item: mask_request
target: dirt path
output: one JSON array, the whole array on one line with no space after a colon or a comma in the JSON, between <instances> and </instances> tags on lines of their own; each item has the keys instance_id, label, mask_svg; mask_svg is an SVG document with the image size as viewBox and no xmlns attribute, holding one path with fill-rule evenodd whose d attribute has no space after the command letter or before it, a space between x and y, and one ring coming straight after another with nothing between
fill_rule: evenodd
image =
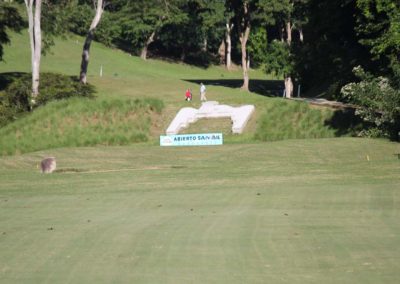
<instances>
[{"instance_id":1,"label":"dirt path","mask_svg":"<svg viewBox=\"0 0 400 284\"><path fill-rule=\"evenodd\" d=\"M341 102L335 101L330 101L326 99L322 98L290 98L291 100L302 101L306 102L313 105L322 106L328 107L341 109L346 108L355 108L355 106L351 104L346 104Z\"/></svg>"}]
</instances>

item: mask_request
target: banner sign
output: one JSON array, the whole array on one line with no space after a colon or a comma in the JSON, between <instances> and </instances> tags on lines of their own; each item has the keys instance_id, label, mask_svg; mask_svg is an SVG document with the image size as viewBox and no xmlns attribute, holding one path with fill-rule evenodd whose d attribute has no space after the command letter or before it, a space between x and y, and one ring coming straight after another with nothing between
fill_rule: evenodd
<instances>
[{"instance_id":1,"label":"banner sign","mask_svg":"<svg viewBox=\"0 0 400 284\"><path fill-rule=\"evenodd\" d=\"M223 145L223 133L207 133L205 134L194 134L176 135L160 136L160 146L195 146L216 145Z\"/></svg>"}]
</instances>

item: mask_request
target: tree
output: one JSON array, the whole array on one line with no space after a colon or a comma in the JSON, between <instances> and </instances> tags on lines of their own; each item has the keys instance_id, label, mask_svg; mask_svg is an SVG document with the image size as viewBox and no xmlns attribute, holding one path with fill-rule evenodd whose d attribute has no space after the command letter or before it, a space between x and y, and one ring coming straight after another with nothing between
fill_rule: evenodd
<instances>
[{"instance_id":1,"label":"tree","mask_svg":"<svg viewBox=\"0 0 400 284\"><path fill-rule=\"evenodd\" d=\"M257 15L258 21L267 26L275 26L279 33L280 42L276 41L276 39L272 39L266 50L265 61L265 71L269 73L271 72L284 77L285 95L290 98L293 91L293 85L290 72L292 71L289 60L292 37L292 27L290 21L290 14L291 6L289 0L278 1L264 0L260 0L257 4L260 13ZM284 38L285 32L287 37Z\"/></svg>"},{"instance_id":2,"label":"tree","mask_svg":"<svg viewBox=\"0 0 400 284\"><path fill-rule=\"evenodd\" d=\"M149 46L152 42L154 42L157 31L161 28L168 13L168 7L167 3L160 0L152 0L146 1L128 2L123 8L121 12L120 23L122 37L133 44L134 48L141 49L140 56L143 60L147 60L147 54Z\"/></svg>"},{"instance_id":3,"label":"tree","mask_svg":"<svg viewBox=\"0 0 400 284\"><path fill-rule=\"evenodd\" d=\"M119 12L115 14L116 18L116 21L120 27L120 38L122 42L126 42L131 45L133 50L140 50L139 54L142 59L146 60L149 47L156 39L158 34L165 25L182 21L184 16L180 8L180 6L183 1L177 0L152 0L130 1L125 0L121 2L121 8Z\"/></svg>"},{"instance_id":4,"label":"tree","mask_svg":"<svg viewBox=\"0 0 400 284\"><path fill-rule=\"evenodd\" d=\"M267 56L268 49L267 51L268 44L267 35L267 31L265 27L260 27L260 26L254 28L252 33L250 34L248 46L248 51L251 55L252 64L254 67L258 67L264 64L265 64L265 59Z\"/></svg>"},{"instance_id":5,"label":"tree","mask_svg":"<svg viewBox=\"0 0 400 284\"><path fill-rule=\"evenodd\" d=\"M301 14L305 20L301 25L304 35L304 41L300 44L295 44L294 48L292 52L295 58L295 70L303 90L311 95L323 95L329 99L339 99L340 87L354 79L354 75L352 72L353 67L363 65L366 69L370 69L370 55L366 47L360 44L358 35L354 28L356 25L357 14L356 1L348 0L310 0L301 5L295 5L294 15L300 12L297 8L301 9Z\"/></svg>"},{"instance_id":6,"label":"tree","mask_svg":"<svg viewBox=\"0 0 400 284\"><path fill-rule=\"evenodd\" d=\"M228 17L226 22L225 45L225 65L228 70L232 69L231 68L232 62L231 56L232 52L232 48L231 33L234 26L234 25Z\"/></svg>"},{"instance_id":7,"label":"tree","mask_svg":"<svg viewBox=\"0 0 400 284\"><path fill-rule=\"evenodd\" d=\"M31 56L32 84L32 97L31 102L33 106L36 102L36 99L39 94L40 66L41 55L51 47L49 46L54 45L53 36L62 34L66 29L61 23L63 23L64 17L62 12L64 4L68 4L69 0L60 0L46 1L42 2L42 0L24 0L28 18L28 30L30 42ZM43 29L45 32L44 36L41 34ZM42 17L42 10L44 13L45 17Z\"/></svg>"},{"instance_id":8,"label":"tree","mask_svg":"<svg viewBox=\"0 0 400 284\"><path fill-rule=\"evenodd\" d=\"M282 9L281 14L283 14L283 20L285 29L286 37L285 41L288 49L289 53L288 57L290 57L290 51L292 43L292 39L293 23L292 15L294 7L294 0L286 0L284 4L285 4L284 9ZM284 76L285 94L286 98L290 98L292 97L294 88L293 83L293 78L292 80L293 75L292 73L293 69L289 67L287 67L285 73L284 71Z\"/></svg>"},{"instance_id":9,"label":"tree","mask_svg":"<svg viewBox=\"0 0 400 284\"><path fill-rule=\"evenodd\" d=\"M369 129L363 130L360 134L371 136L385 136L398 141L400 137L400 38L399 29L400 31L400 2L391 0L357 0L356 17L357 21L354 28L359 38L359 42L368 48L371 56L369 64L364 64L371 72L365 71L360 65L353 69L357 81L345 85L341 90L342 95L353 103L357 105L356 114L372 125Z\"/></svg>"},{"instance_id":10,"label":"tree","mask_svg":"<svg viewBox=\"0 0 400 284\"><path fill-rule=\"evenodd\" d=\"M225 14L225 5L224 1L220 0L198 0L198 10L199 23L201 31L202 39L202 51L207 52L209 48L209 44L211 41L220 42L223 38L225 27L225 20L224 22Z\"/></svg>"},{"instance_id":11,"label":"tree","mask_svg":"<svg viewBox=\"0 0 400 284\"><path fill-rule=\"evenodd\" d=\"M238 32L241 50L241 62L243 74L243 84L241 88L246 91L249 91L249 76L248 72L249 64L248 65L249 59L247 52L247 42L249 38L251 27L251 19L252 13L255 8L254 1L248 0L231 0L227 2L228 10L233 12L236 23L236 28Z\"/></svg>"},{"instance_id":12,"label":"tree","mask_svg":"<svg viewBox=\"0 0 400 284\"><path fill-rule=\"evenodd\" d=\"M9 43L10 41L7 31L9 29L16 31L20 31L24 24L23 20L17 9L9 4L4 2L0 2L0 62L3 58L3 45Z\"/></svg>"},{"instance_id":13,"label":"tree","mask_svg":"<svg viewBox=\"0 0 400 284\"><path fill-rule=\"evenodd\" d=\"M86 37L91 24L93 20L94 14L96 9L93 9L93 0L67 0L71 2L66 8L67 19L64 22L64 26L66 25L69 31L82 36ZM118 40L120 29L117 15L121 8L118 0L113 0L104 5L104 10L100 21L93 34L93 40L100 42L107 46L114 46Z\"/></svg>"},{"instance_id":14,"label":"tree","mask_svg":"<svg viewBox=\"0 0 400 284\"><path fill-rule=\"evenodd\" d=\"M398 141L400 138L400 91L392 86L391 85L389 79L382 76L376 76L364 71L360 65L352 70L360 81L360 82L346 84L341 90L342 94L346 97L353 103L357 105L356 114L372 125L367 129L365 129L359 134L368 136L377 137L381 136L390 138Z\"/></svg>"},{"instance_id":15,"label":"tree","mask_svg":"<svg viewBox=\"0 0 400 284\"><path fill-rule=\"evenodd\" d=\"M356 30L360 38L360 43L368 47L375 64L379 65L379 72L390 77L392 79L392 83L399 87L400 87L400 7L400 2L393 0L357 0L357 7L359 11L357 14L357 21Z\"/></svg>"},{"instance_id":16,"label":"tree","mask_svg":"<svg viewBox=\"0 0 400 284\"><path fill-rule=\"evenodd\" d=\"M266 51L264 68L267 73L273 73L279 76L283 76L285 79L285 93L286 97L290 97L293 90L293 85L290 85L291 81L288 82L288 77L291 80L291 76L294 72L294 59L286 43L276 39L268 44Z\"/></svg>"},{"instance_id":17,"label":"tree","mask_svg":"<svg viewBox=\"0 0 400 284\"><path fill-rule=\"evenodd\" d=\"M278 25L282 27L283 31L281 34L286 34L285 42L288 50L290 51L292 40L292 32L293 26L291 18L294 2L292 1L305 1L303 0L286 0L282 1L276 0L244 0L242 1L236 0L227 1L229 11L233 11L236 22L236 28L238 32L241 46L242 64L244 82L243 83L242 89L248 90L249 82L248 70L249 66L249 54L247 48L247 44L250 34L251 26L262 28L271 25ZM285 86L287 97L290 97L293 91L293 86L291 74L284 73L285 81ZM287 58L282 58L281 63L289 62ZM283 71L293 70L293 68L288 68L285 66ZM260 30L256 28L257 34ZM274 67L281 66L281 65L278 64ZM281 73L280 70L276 73Z\"/></svg>"},{"instance_id":18,"label":"tree","mask_svg":"<svg viewBox=\"0 0 400 284\"><path fill-rule=\"evenodd\" d=\"M105 2L102 0L97 0L97 5L95 5L95 9L96 11L85 40L83 48L81 64L80 73L80 82L84 84L88 83L87 82L87 72L89 61L90 47L94 36L94 32L101 19L102 14L103 14Z\"/></svg>"},{"instance_id":19,"label":"tree","mask_svg":"<svg viewBox=\"0 0 400 284\"><path fill-rule=\"evenodd\" d=\"M179 6L182 17L179 21L172 21L163 27L162 34L159 38L159 45L163 50L180 58L180 60L203 66L207 66L213 59L215 55L222 51L221 45L224 35L224 16L225 8L224 1L218 0L191 0L181 2Z\"/></svg>"},{"instance_id":20,"label":"tree","mask_svg":"<svg viewBox=\"0 0 400 284\"><path fill-rule=\"evenodd\" d=\"M41 21L42 0L24 0L26 6L28 18L28 31L30 40L31 54L32 81L32 103L35 104L35 100L39 93L40 62L41 58L42 46Z\"/></svg>"},{"instance_id":21,"label":"tree","mask_svg":"<svg viewBox=\"0 0 400 284\"><path fill-rule=\"evenodd\" d=\"M274 41L270 47L270 52L283 57L281 58L275 58L272 56L267 55L267 58L272 61L270 62L271 66L266 66L268 70L272 70L278 74L282 74L284 78L285 92L285 96L288 98L292 97L294 88L293 84L295 67L294 69L293 50L295 48L293 45L294 39L293 32L296 28L299 32L299 41L303 43L303 26L306 22L307 18L304 12L304 6L308 0L284 0L280 1L260 0L258 4L260 10L259 17L267 26L275 25L279 32L279 38L282 43L281 45Z\"/></svg>"}]
</instances>

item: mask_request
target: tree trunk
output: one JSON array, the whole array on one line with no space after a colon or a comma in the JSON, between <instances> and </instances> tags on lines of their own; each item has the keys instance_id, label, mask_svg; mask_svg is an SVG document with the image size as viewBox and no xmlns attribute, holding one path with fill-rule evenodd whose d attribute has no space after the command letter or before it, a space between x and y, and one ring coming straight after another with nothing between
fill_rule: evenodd
<instances>
[{"instance_id":1,"label":"tree trunk","mask_svg":"<svg viewBox=\"0 0 400 284\"><path fill-rule=\"evenodd\" d=\"M28 30L30 42L31 56L31 61L32 81L32 86L31 84L32 90L32 96L34 92L34 89L33 71L35 50L34 31L34 25L33 6L33 0L25 0L26 7L27 11L28 21Z\"/></svg>"},{"instance_id":2,"label":"tree trunk","mask_svg":"<svg viewBox=\"0 0 400 284\"><path fill-rule=\"evenodd\" d=\"M299 33L299 38L301 43L305 42L304 41L304 37L303 30L301 27L298 29Z\"/></svg>"},{"instance_id":3,"label":"tree trunk","mask_svg":"<svg viewBox=\"0 0 400 284\"><path fill-rule=\"evenodd\" d=\"M293 94L293 88L294 90L293 83L293 82L290 74L286 74L288 75L285 75L284 84L285 82L285 92L286 98L291 98ZM289 19L286 23L286 36L287 34L286 42L288 46L288 48L290 48L292 40L292 27L291 22Z\"/></svg>"},{"instance_id":4,"label":"tree trunk","mask_svg":"<svg viewBox=\"0 0 400 284\"><path fill-rule=\"evenodd\" d=\"M36 0L35 14L34 21L34 39L35 43L34 62L32 73L33 87L33 91L32 96L33 94L34 99L38 96L39 92L40 68L41 54L41 46L42 42L41 33L41 5L42 1L40 0Z\"/></svg>"},{"instance_id":5,"label":"tree trunk","mask_svg":"<svg viewBox=\"0 0 400 284\"><path fill-rule=\"evenodd\" d=\"M146 60L147 60L147 54L149 45L154 41L154 38L156 33L154 30L152 33L145 43L145 44L141 52L141 56L140 54L141 59Z\"/></svg>"},{"instance_id":6,"label":"tree trunk","mask_svg":"<svg viewBox=\"0 0 400 284\"><path fill-rule=\"evenodd\" d=\"M42 0L35 0L37 1L29 0L25 0L27 10L28 20L28 29L30 41L31 53L32 82L32 104L35 104L35 100L39 94L40 67L41 53L41 8Z\"/></svg>"},{"instance_id":7,"label":"tree trunk","mask_svg":"<svg viewBox=\"0 0 400 284\"><path fill-rule=\"evenodd\" d=\"M290 75L286 76L285 76L284 82L285 86L285 97L287 98L291 98L293 94L293 82Z\"/></svg>"},{"instance_id":8,"label":"tree trunk","mask_svg":"<svg viewBox=\"0 0 400 284\"><path fill-rule=\"evenodd\" d=\"M242 60L243 80L243 84L241 88L242 89L246 91L249 91L249 85L248 64L247 47L247 43L250 33L250 13L247 1L244 1L243 6L244 9L243 22L242 26L239 25L240 35L241 48Z\"/></svg>"},{"instance_id":9,"label":"tree trunk","mask_svg":"<svg viewBox=\"0 0 400 284\"><path fill-rule=\"evenodd\" d=\"M218 52L220 64L225 64L226 47L225 40L224 38L221 42L221 43L218 49Z\"/></svg>"},{"instance_id":10,"label":"tree trunk","mask_svg":"<svg viewBox=\"0 0 400 284\"><path fill-rule=\"evenodd\" d=\"M286 29L287 39L286 41L289 46L291 45L292 39L292 28L291 23L289 20L286 24Z\"/></svg>"},{"instance_id":11,"label":"tree trunk","mask_svg":"<svg viewBox=\"0 0 400 284\"><path fill-rule=\"evenodd\" d=\"M225 48L226 54L226 67L229 71L231 68L231 33L233 26L233 24L231 24L227 23L226 26L227 30L226 31L226 50Z\"/></svg>"},{"instance_id":12,"label":"tree trunk","mask_svg":"<svg viewBox=\"0 0 400 284\"><path fill-rule=\"evenodd\" d=\"M243 84L241 88L244 90L249 91L249 85L248 66L248 62L246 46L248 38L250 31L250 27L246 27L246 29L244 33L240 36L241 46L242 60L243 80Z\"/></svg>"},{"instance_id":13,"label":"tree trunk","mask_svg":"<svg viewBox=\"0 0 400 284\"><path fill-rule=\"evenodd\" d=\"M207 52L208 46L208 42L206 36L203 40L202 48L200 49L204 52Z\"/></svg>"},{"instance_id":14,"label":"tree trunk","mask_svg":"<svg viewBox=\"0 0 400 284\"><path fill-rule=\"evenodd\" d=\"M181 51L181 54L180 59L183 63L186 59L186 47L184 46Z\"/></svg>"},{"instance_id":15,"label":"tree trunk","mask_svg":"<svg viewBox=\"0 0 400 284\"><path fill-rule=\"evenodd\" d=\"M80 82L84 84L88 83L87 82L87 72L89 61L89 56L91 43L93 39L94 33L94 31L100 21L103 11L104 11L103 0L97 0L96 13L94 18L93 19L86 38L85 41L83 48L81 65L80 74Z\"/></svg>"}]
</instances>

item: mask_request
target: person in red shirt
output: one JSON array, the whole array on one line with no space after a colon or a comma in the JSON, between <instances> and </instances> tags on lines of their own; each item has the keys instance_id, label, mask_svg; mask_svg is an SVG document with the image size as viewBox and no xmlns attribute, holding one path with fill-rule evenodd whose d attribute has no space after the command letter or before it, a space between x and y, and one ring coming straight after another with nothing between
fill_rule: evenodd
<instances>
[{"instance_id":1,"label":"person in red shirt","mask_svg":"<svg viewBox=\"0 0 400 284\"><path fill-rule=\"evenodd\" d=\"M187 101L191 101L192 99L192 94L190 89L187 89L185 95L185 100Z\"/></svg>"}]
</instances>

